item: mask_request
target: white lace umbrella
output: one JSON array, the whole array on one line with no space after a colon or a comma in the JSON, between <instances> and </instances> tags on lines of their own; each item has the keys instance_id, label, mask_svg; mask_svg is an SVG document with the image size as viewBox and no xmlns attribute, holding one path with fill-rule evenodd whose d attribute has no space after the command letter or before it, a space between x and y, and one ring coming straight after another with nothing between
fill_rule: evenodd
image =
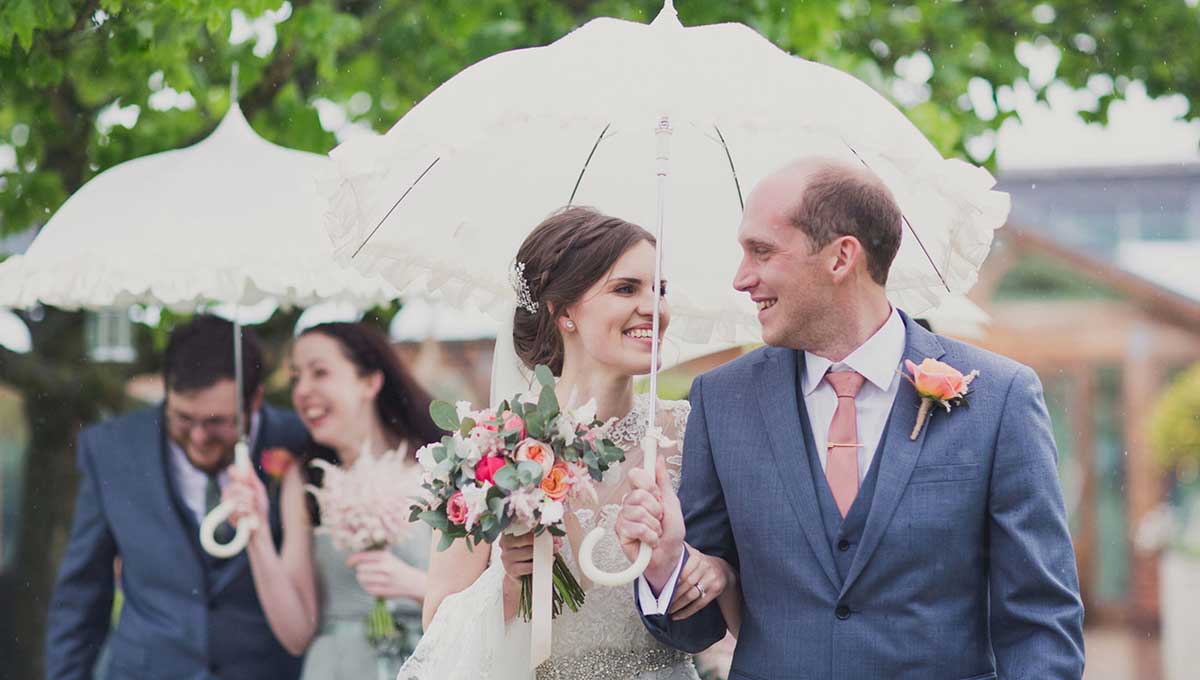
<instances>
[{"instance_id":1,"label":"white lace umbrella","mask_svg":"<svg viewBox=\"0 0 1200 680\"><path fill-rule=\"evenodd\" d=\"M367 307L396 297L395 288L381 279L337 266L332 260L332 245L320 222L320 200L315 191L317 175L328 172L328 157L273 145L255 134L235 102L212 134L195 145L131 160L101 173L70 197L34 239L26 253L0 263L0 307L24 308L40 303L70 309L152 304L190 310L207 300L249 306L269 299L287 305L307 305L334 298ZM216 545L211 532L228 516L228 507L207 517L201 533L205 549L225 558L244 548L252 522L239 522L233 543ZM235 318L238 418L242 413L241 395L240 325ZM240 441L235 451L237 464L249 467L248 447Z\"/></svg>"},{"instance_id":2,"label":"white lace umbrella","mask_svg":"<svg viewBox=\"0 0 1200 680\"><path fill-rule=\"evenodd\" d=\"M740 253L734 239L746 191L759 179L797 156L819 154L865 163L889 185L907 218L902 245L890 278L889 295L897 305L916 315L936 304L944 295L969 289L1008 210L1008 196L991 191L994 180L985 170L944 158L889 100L849 74L789 55L741 23L682 27L669 0L651 25L600 17L549 46L501 53L465 69L420 102L381 139L347 142L330 153L337 166L327 221L340 258L363 271L381 273L398 286L425 274L430 288L450 302L492 309L512 299L508 270L519 243L545 215L564 204L583 204L652 227L668 223L663 271L672 284L673 329L688 341L755 339L759 332L751 303L730 286ZM597 583L616 582L590 570L585 550L580 564Z\"/></svg>"}]
</instances>

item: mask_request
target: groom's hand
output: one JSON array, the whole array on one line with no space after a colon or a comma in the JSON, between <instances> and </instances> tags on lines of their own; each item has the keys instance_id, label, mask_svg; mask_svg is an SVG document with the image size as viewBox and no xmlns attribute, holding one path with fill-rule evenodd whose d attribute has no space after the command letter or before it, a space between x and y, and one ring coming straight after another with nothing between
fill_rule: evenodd
<instances>
[{"instance_id":1,"label":"groom's hand","mask_svg":"<svg viewBox=\"0 0 1200 680\"><path fill-rule=\"evenodd\" d=\"M630 470L629 477L632 489L625 497L615 528L623 549L631 562L635 559L643 541L653 549L650 563L644 575L655 594L663 589L682 557L684 533L684 526L681 507L668 478L664 461L660 456L657 462L656 472L654 480L641 468Z\"/></svg>"}]
</instances>

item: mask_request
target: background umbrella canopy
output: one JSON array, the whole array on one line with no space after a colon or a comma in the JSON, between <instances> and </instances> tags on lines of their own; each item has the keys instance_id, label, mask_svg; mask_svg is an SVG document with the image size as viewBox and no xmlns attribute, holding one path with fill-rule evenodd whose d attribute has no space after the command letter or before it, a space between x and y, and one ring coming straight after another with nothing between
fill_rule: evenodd
<instances>
[{"instance_id":1,"label":"background umbrella canopy","mask_svg":"<svg viewBox=\"0 0 1200 680\"><path fill-rule=\"evenodd\" d=\"M134 159L103 172L76 192L44 227L25 253L0 264L0 305L25 308L39 302L65 308L90 308L145 303L188 309L209 300L248 305L271 299L284 304L305 305L334 297L367 306L395 297L395 290L378 279L339 267L332 261L332 246L320 223L321 205L315 190L315 178L327 170L328 158L271 144L257 135L234 103L212 135L190 147Z\"/></svg>"}]
</instances>

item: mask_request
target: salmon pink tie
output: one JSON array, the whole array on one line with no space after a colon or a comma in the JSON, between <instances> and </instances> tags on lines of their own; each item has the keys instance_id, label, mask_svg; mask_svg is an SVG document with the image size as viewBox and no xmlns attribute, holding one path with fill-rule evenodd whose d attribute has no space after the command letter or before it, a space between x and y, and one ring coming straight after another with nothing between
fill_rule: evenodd
<instances>
[{"instance_id":1,"label":"salmon pink tie","mask_svg":"<svg viewBox=\"0 0 1200 680\"><path fill-rule=\"evenodd\" d=\"M837 394L837 404L828 433L827 444L826 476L837 506L843 518L847 515L856 497L859 486L857 422L855 399L864 382L864 375L851 371L839 372L828 372L824 377Z\"/></svg>"}]
</instances>

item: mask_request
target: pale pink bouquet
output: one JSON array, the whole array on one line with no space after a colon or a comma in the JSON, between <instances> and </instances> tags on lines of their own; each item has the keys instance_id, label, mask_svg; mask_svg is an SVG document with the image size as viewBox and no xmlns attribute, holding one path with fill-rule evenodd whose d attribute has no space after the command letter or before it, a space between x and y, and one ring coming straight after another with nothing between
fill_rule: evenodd
<instances>
[{"instance_id":1,"label":"pale pink bouquet","mask_svg":"<svg viewBox=\"0 0 1200 680\"><path fill-rule=\"evenodd\" d=\"M402 544L412 527L409 516L412 497L418 493L421 479L419 469L407 460L406 447L374 456L364 450L352 466L346 467L334 465L319 459L311 463L324 472L321 487L309 485L305 489L317 499L322 523L317 531L327 534L338 549L349 552L384 550ZM376 597L376 603L367 620L368 639L377 646L388 643L398 632L384 599Z\"/></svg>"}]
</instances>

